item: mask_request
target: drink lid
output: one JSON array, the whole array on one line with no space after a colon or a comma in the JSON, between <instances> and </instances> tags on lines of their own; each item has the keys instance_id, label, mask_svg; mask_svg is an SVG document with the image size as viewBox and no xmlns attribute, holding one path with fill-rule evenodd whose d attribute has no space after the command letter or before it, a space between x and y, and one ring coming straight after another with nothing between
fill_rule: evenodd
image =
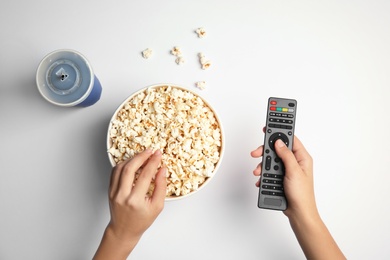
<instances>
[{"instance_id":1,"label":"drink lid","mask_svg":"<svg viewBox=\"0 0 390 260\"><path fill-rule=\"evenodd\" d=\"M38 67L37 71L36 80L39 91L45 99L54 104L62 106L74 106L80 103L88 97L94 85L94 75L91 66L85 57L76 51L70 50L59 50L51 53L44 57Z\"/></svg>"}]
</instances>

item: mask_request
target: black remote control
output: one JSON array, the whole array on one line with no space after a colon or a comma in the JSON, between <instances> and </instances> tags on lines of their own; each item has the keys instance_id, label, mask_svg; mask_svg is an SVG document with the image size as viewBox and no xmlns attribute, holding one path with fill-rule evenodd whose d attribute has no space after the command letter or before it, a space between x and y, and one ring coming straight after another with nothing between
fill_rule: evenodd
<instances>
[{"instance_id":1,"label":"black remote control","mask_svg":"<svg viewBox=\"0 0 390 260\"><path fill-rule=\"evenodd\" d=\"M277 210L287 210L287 201L284 192L283 183L285 171L283 163L276 153L274 148L275 142L279 139L281 139L291 151L292 150L295 124L296 117L297 101L292 99L286 99L282 98L270 97L268 101L266 128L264 142L264 149L262 163L262 172L260 180L258 203L258 207L261 208Z\"/></svg>"}]
</instances>

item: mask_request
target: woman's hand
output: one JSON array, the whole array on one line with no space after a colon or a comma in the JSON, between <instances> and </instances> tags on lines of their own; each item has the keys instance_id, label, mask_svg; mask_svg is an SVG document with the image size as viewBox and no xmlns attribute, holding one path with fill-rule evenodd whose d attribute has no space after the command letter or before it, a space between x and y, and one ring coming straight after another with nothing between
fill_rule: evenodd
<instances>
[{"instance_id":1,"label":"woman's hand","mask_svg":"<svg viewBox=\"0 0 390 260\"><path fill-rule=\"evenodd\" d=\"M161 151L157 150L154 154L151 150L146 150L132 159L121 163L112 169L112 173L109 191L109 200L111 219L106 229L101 243L95 255L94 259L126 259L140 239L142 235L151 225L163 209L164 205L166 190L166 168L158 168L161 162ZM152 179L154 179L155 186L152 196L147 195ZM140 171L139 176L134 185L135 174Z\"/></svg>"}]
</instances>

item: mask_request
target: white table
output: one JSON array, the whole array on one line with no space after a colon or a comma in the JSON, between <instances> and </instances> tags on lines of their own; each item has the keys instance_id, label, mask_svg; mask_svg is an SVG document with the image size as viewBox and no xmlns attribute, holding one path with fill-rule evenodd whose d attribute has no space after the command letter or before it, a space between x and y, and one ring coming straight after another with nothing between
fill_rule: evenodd
<instances>
[{"instance_id":1,"label":"white table","mask_svg":"<svg viewBox=\"0 0 390 260\"><path fill-rule=\"evenodd\" d=\"M166 203L164 211L145 234L130 259L300 259L304 258L286 217L280 212L257 209L257 190L252 171L259 161L250 157L249 152L262 143L266 103L269 96L291 97L298 100L297 133L315 160L315 190L320 213L341 248L349 259L384 259L390 257L389 192L389 158L390 38L390 5L388 1L259 1L255 0L233 1L92 1L17 1L5 0L0 3L0 117L1 121L0 152L0 259L89 259L93 256L109 218L107 191L111 167L107 158L105 142L109 120L118 105L131 93L152 84L166 82L180 84L197 92L210 102L220 115L226 135L226 153L215 179L199 193L181 201ZM47 53L60 48L76 49L88 58L103 87L102 97L96 105L86 108L61 108L48 103L40 96L35 84L35 73L38 63ZM169 51L174 46L181 46L186 62L178 66ZM201 71L196 54L202 51L212 62L212 69ZM199 40L193 30L202 26L207 30L207 37ZM142 59L141 51L148 47L155 51L149 60ZM194 83L203 80L208 83L204 91L196 89Z\"/></svg>"}]
</instances>

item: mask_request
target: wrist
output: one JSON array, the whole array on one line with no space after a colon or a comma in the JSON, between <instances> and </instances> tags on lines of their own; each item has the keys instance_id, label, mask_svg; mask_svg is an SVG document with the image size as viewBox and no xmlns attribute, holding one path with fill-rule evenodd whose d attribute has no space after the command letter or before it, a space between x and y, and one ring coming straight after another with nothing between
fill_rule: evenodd
<instances>
[{"instance_id":1,"label":"wrist","mask_svg":"<svg viewBox=\"0 0 390 260\"><path fill-rule=\"evenodd\" d=\"M283 213L287 216L292 227L298 227L316 225L323 222L318 211L316 207L315 207L311 209L300 210L298 209L290 210L292 211L287 210Z\"/></svg>"},{"instance_id":2,"label":"wrist","mask_svg":"<svg viewBox=\"0 0 390 260\"><path fill-rule=\"evenodd\" d=\"M322 220L317 210L313 210L311 211L307 211L295 212L288 215L289 220L293 231L307 259L345 259L343 254L332 237L324 222Z\"/></svg>"},{"instance_id":3,"label":"wrist","mask_svg":"<svg viewBox=\"0 0 390 260\"><path fill-rule=\"evenodd\" d=\"M138 242L141 237L135 237L129 238L125 240L117 236L114 231L110 225L108 225L104 232L102 240L97 251L95 255L94 260L105 259L126 259L130 254Z\"/></svg>"}]
</instances>

